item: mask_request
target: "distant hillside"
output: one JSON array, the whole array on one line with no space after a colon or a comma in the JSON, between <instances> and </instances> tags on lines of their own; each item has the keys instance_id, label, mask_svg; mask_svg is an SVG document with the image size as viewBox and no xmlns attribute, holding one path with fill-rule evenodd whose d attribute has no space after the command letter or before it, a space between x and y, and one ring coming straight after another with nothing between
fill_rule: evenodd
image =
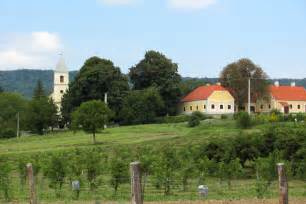
<instances>
[{"instance_id":1,"label":"distant hillside","mask_svg":"<svg viewBox=\"0 0 306 204\"><path fill-rule=\"evenodd\" d=\"M1 87L6 91L12 92L16 92L20 93L26 97L29 98L32 96L33 90L35 87L38 80L42 81L47 94L51 94L53 87L53 71L51 70L28 70L24 69L24 70L2 71L0 71L0 87ZM75 76L77 72L73 71L69 74L72 80Z\"/></svg>"},{"instance_id":2,"label":"distant hillside","mask_svg":"<svg viewBox=\"0 0 306 204\"><path fill-rule=\"evenodd\" d=\"M12 92L16 92L20 93L29 99L32 95L36 83L39 78L43 83L47 94L51 94L53 87L53 70L30 70L22 69L24 70L4 71L0 71L0 86L6 91ZM191 88L197 87L199 85L209 83L213 84L219 80L216 78L196 78L186 77L182 80L191 84L191 87L186 87L186 89ZM286 84L290 84L290 82L295 81L297 85L306 87L306 78L304 79L278 79L282 85ZM77 71L71 71L70 74L70 80L73 80L77 73Z\"/></svg>"}]
</instances>

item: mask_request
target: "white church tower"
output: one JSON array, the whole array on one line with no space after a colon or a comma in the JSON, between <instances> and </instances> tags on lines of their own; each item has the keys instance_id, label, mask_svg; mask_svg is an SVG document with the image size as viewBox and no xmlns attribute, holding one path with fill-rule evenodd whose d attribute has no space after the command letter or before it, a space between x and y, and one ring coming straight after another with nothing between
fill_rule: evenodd
<instances>
[{"instance_id":1,"label":"white church tower","mask_svg":"<svg viewBox=\"0 0 306 204\"><path fill-rule=\"evenodd\" d=\"M60 111L62 98L64 94L68 90L69 86L69 72L64 60L63 56L61 56L58 62L54 71L54 85L53 92L51 96L54 102L57 106L59 111Z\"/></svg>"}]
</instances>

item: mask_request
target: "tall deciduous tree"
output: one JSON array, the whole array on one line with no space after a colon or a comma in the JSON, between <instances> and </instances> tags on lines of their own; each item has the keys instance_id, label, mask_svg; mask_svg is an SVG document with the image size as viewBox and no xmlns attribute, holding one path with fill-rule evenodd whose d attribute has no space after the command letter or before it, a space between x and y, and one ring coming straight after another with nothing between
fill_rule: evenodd
<instances>
[{"instance_id":1,"label":"tall deciduous tree","mask_svg":"<svg viewBox=\"0 0 306 204\"><path fill-rule=\"evenodd\" d=\"M126 76L122 74L119 68L115 66L110 60L102 59L98 57L92 57L87 60L76 77L74 81L70 83L68 92L64 95L62 103L62 113L66 121L70 122L71 118L70 117L71 113L84 102L92 100L104 100L105 93L108 93L108 105L110 109L114 111L116 117L118 115L122 107L122 102L124 97L129 89L128 80Z\"/></svg>"},{"instance_id":2,"label":"tall deciduous tree","mask_svg":"<svg viewBox=\"0 0 306 204\"><path fill-rule=\"evenodd\" d=\"M45 94L45 92L42 84L39 80L33 94L33 97L29 104L27 112L27 119L28 128L33 132L39 134L43 134L45 129L54 125L56 116L57 115L57 111L55 106L51 99L48 98Z\"/></svg>"},{"instance_id":3,"label":"tall deciduous tree","mask_svg":"<svg viewBox=\"0 0 306 204\"><path fill-rule=\"evenodd\" d=\"M167 114L174 115L176 112L176 106L181 96L180 85L181 77L178 73L178 65L161 53L154 51L148 51L143 59L136 65L130 69L129 75L134 89L139 90L145 89L149 87L156 87L162 97L165 104L165 107L162 114Z\"/></svg>"},{"instance_id":4,"label":"tall deciduous tree","mask_svg":"<svg viewBox=\"0 0 306 204\"><path fill-rule=\"evenodd\" d=\"M27 101L20 95L15 93L7 93L5 92L0 94L0 138L16 137L17 119L19 113L19 119L20 129L23 129L25 126L25 118L27 105Z\"/></svg>"},{"instance_id":5,"label":"tall deciduous tree","mask_svg":"<svg viewBox=\"0 0 306 204\"><path fill-rule=\"evenodd\" d=\"M266 99L268 92L268 77L261 67L255 64L249 59L243 58L226 66L223 70L220 75L220 80L223 86L228 87L235 99L236 103L239 107L243 107L246 102L247 102L248 98L248 79L251 78L251 97L253 100L260 99Z\"/></svg>"},{"instance_id":6,"label":"tall deciduous tree","mask_svg":"<svg viewBox=\"0 0 306 204\"><path fill-rule=\"evenodd\" d=\"M92 100L92 101L85 102L81 104L81 105L78 109L73 112L72 117L72 125L73 129L76 129L81 128L85 131L93 134L93 142L95 145L96 141L96 134L99 129L103 129L104 127L107 123L112 114L111 110L101 101L96 100Z\"/></svg>"},{"instance_id":7,"label":"tall deciduous tree","mask_svg":"<svg viewBox=\"0 0 306 204\"><path fill-rule=\"evenodd\" d=\"M162 99L160 95L156 89L152 88L147 88L149 89L131 91L128 95L124 100L123 104L123 108L121 112L121 117L123 121L124 124L143 124L147 123L154 122L156 118L160 112L164 107L164 104Z\"/></svg>"}]
</instances>

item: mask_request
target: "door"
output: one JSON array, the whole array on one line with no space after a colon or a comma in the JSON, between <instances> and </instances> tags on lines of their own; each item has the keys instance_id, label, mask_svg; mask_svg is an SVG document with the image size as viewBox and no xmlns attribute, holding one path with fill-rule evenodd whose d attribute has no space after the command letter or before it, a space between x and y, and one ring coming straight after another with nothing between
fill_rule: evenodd
<instances>
[{"instance_id":1,"label":"door","mask_svg":"<svg viewBox=\"0 0 306 204\"><path fill-rule=\"evenodd\" d=\"M289 106L285 106L284 108L284 112L285 114L289 114Z\"/></svg>"}]
</instances>

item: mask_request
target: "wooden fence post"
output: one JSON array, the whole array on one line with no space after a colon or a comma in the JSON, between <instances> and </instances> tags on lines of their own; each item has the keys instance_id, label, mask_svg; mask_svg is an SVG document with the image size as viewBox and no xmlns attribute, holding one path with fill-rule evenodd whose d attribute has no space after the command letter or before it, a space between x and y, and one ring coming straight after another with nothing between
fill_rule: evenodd
<instances>
[{"instance_id":1,"label":"wooden fence post","mask_svg":"<svg viewBox=\"0 0 306 204\"><path fill-rule=\"evenodd\" d=\"M131 184L131 203L134 204L142 204L143 202L141 192L142 192L141 183L141 177L140 162L134 162L130 163Z\"/></svg>"},{"instance_id":2,"label":"wooden fence post","mask_svg":"<svg viewBox=\"0 0 306 204\"><path fill-rule=\"evenodd\" d=\"M277 166L278 173L279 185L279 204L288 204L288 184L286 175L285 170L284 163L278 163Z\"/></svg>"},{"instance_id":3,"label":"wooden fence post","mask_svg":"<svg viewBox=\"0 0 306 204\"><path fill-rule=\"evenodd\" d=\"M33 172L33 168L31 163L30 163L26 165L27 169L27 173L28 177L30 198L29 197L30 204L37 204L37 201L35 189L35 184Z\"/></svg>"}]
</instances>

